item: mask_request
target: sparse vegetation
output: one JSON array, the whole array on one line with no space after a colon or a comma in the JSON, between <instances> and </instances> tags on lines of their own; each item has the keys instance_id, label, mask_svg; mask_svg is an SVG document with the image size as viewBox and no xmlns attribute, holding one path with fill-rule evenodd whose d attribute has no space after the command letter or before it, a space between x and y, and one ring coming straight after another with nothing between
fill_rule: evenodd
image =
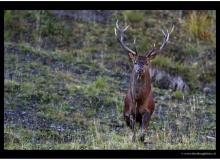
<instances>
[{"instance_id":1,"label":"sparse vegetation","mask_svg":"<svg viewBox=\"0 0 220 160\"><path fill-rule=\"evenodd\" d=\"M115 16L101 19L92 17L92 22L87 20L91 15L87 15L86 20L80 15L80 19L68 17L59 17L51 11L4 11L4 149L9 150L14 149L23 150L62 149L66 150L77 149L120 149L161 150L172 149L185 150L201 149L212 150L216 149L216 98L215 93L203 94L203 86L208 83L215 83L216 69L215 55L216 50L212 41L215 36L214 32L209 31L209 27L215 30L211 11L204 11L200 13L196 11L190 12L179 27L176 27L170 38L171 42L178 41L176 45L170 43L167 47L165 52L155 58L152 62L152 67L157 67L167 71L171 74L181 76L190 87L190 91L185 93L179 90L173 91L156 87L152 81L155 104L155 109L146 136L147 145L139 142L131 143L131 130L126 127L122 114L125 94L128 88L131 69L127 55L121 49L114 36L113 27L115 23ZM140 54L155 42L160 43L162 34L154 24L147 24L149 18L153 22L158 22L157 27L161 24L173 23L173 18L166 15L179 16L175 11L113 11L112 15L117 15L118 19L125 19L127 23L136 26L132 29L132 33L137 32ZM195 40L188 39L188 34ZM145 33L148 38L142 38ZM145 24L149 27L146 31ZM189 31L184 31L188 27ZM164 13L167 18L163 17Z\"/></svg>"},{"instance_id":2,"label":"sparse vegetation","mask_svg":"<svg viewBox=\"0 0 220 160\"><path fill-rule=\"evenodd\" d=\"M196 87L196 74L195 72L196 70L194 66L190 66L186 64L178 62L174 62L171 58L162 56L157 56L152 62L152 64L158 67L163 68L163 69L168 71L173 74L177 75L181 75L185 80L187 80L190 85L195 85ZM190 87L193 88L192 86Z\"/></svg>"},{"instance_id":3,"label":"sparse vegetation","mask_svg":"<svg viewBox=\"0 0 220 160\"><path fill-rule=\"evenodd\" d=\"M186 21L186 24L185 29L190 35L192 37L195 39L199 38L198 39L210 42L213 42L214 38L214 36L211 30L213 25L213 22L211 18L207 12L203 13L201 10L200 12L192 11L189 15Z\"/></svg>"},{"instance_id":4,"label":"sparse vegetation","mask_svg":"<svg viewBox=\"0 0 220 160\"><path fill-rule=\"evenodd\" d=\"M131 11L133 10L126 10L128 11L124 11L123 14L125 19L132 23L133 22L134 23L138 23L142 21L143 21L143 20L145 17L144 12L142 12L135 10Z\"/></svg>"},{"instance_id":5,"label":"sparse vegetation","mask_svg":"<svg viewBox=\"0 0 220 160\"><path fill-rule=\"evenodd\" d=\"M183 93L180 91L176 91L173 93L173 97L180 100L184 100L184 93Z\"/></svg>"}]
</instances>

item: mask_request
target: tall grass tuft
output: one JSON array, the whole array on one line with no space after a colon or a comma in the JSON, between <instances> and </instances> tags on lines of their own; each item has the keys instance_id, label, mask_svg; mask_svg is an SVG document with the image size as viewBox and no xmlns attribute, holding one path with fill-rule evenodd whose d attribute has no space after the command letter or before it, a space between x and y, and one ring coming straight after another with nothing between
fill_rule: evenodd
<instances>
[{"instance_id":1,"label":"tall grass tuft","mask_svg":"<svg viewBox=\"0 0 220 160\"><path fill-rule=\"evenodd\" d=\"M212 21L208 14L203 14L202 12L192 11L194 12L190 13L186 20L185 29L189 34L189 35L195 39L197 39L205 41L213 41L213 35L211 31Z\"/></svg>"}]
</instances>

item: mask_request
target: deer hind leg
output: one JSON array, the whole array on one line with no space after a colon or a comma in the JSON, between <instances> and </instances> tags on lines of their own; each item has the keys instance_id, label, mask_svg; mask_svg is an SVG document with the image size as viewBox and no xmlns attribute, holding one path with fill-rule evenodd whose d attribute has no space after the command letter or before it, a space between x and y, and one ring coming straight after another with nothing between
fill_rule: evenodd
<instances>
[{"instance_id":1,"label":"deer hind leg","mask_svg":"<svg viewBox=\"0 0 220 160\"><path fill-rule=\"evenodd\" d=\"M151 115L149 112L145 112L142 117L141 128L141 135L140 139L143 143L145 135L145 130L147 129Z\"/></svg>"}]
</instances>

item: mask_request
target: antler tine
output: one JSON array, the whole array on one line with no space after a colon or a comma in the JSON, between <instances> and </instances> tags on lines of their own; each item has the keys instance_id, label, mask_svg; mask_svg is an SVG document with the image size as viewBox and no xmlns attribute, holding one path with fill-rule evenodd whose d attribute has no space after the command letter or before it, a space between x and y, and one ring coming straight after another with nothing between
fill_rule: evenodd
<instances>
[{"instance_id":1,"label":"antler tine","mask_svg":"<svg viewBox=\"0 0 220 160\"><path fill-rule=\"evenodd\" d=\"M129 52L133 54L136 54L136 52L127 47L124 42L124 32L128 29L129 25L124 28L125 29L120 29L119 25L118 24L118 19L116 22L115 32L115 36L116 34L117 39L123 48Z\"/></svg>"},{"instance_id":2,"label":"antler tine","mask_svg":"<svg viewBox=\"0 0 220 160\"><path fill-rule=\"evenodd\" d=\"M118 20L117 18L116 24L116 28L119 29Z\"/></svg>"},{"instance_id":3,"label":"antler tine","mask_svg":"<svg viewBox=\"0 0 220 160\"><path fill-rule=\"evenodd\" d=\"M135 51L137 54L136 42L136 38L134 38L134 43L133 41Z\"/></svg>"},{"instance_id":4,"label":"antler tine","mask_svg":"<svg viewBox=\"0 0 220 160\"><path fill-rule=\"evenodd\" d=\"M167 43L169 39L169 35L170 35L167 29L166 33L164 33L163 29L162 32L164 35L164 39L162 45L161 45L159 50L162 50Z\"/></svg>"},{"instance_id":5,"label":"antler tine","mask_svg":"<svg viewBox=\"0 0 220 160\"><path fill-rule=\"evenodd\" d=\"M160 49L156 49L155 46L154 44L154 48L148 52L147 51L146 56L154 56L160 52L161 52L164 47L166 46L169 41L170 34L172 33L174 29L174 25L173 25L169 33L168 29L167 28L166 33L163 29L162 32L164 37L163 42L159 48Z\"/></svg>"},{"instance_id":6,"label":"antler tine","mask_svg":"<svg viewBox=\"0 0 220 160\"><path fill-rule=\"evenodd\" d=\"M129 26L130 25L126 26L123 30L123 32L127 30Z\"/></svg>"},{"instance_id":7,"label":"antler tine","mask_svg":"<svg viewBox=\"0 0 220 160\"><path fill-rule=\"evenodd\" d=\"M174 25L173 25L171 30L170 33L171 34L172 33L174 29Z\"/></svg>"}]
</instances>

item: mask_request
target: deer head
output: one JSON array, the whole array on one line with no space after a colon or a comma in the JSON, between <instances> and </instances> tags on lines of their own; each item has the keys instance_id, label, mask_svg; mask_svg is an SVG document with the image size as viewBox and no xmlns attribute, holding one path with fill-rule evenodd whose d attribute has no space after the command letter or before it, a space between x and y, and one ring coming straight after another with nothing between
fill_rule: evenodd
<instances>
[{"instance_id":1,"label":"deer head","mask_svg":"<svg viewBox=\"0 0 220 160\"><path fill-rule=\"evenodd\" d=\"M115 34L120 45L128 52L128 55L133 64L133 70L137 79L137 80L142 78L145 74L146 71L148 71L148 65L153 58L162 51L169 41L169 37L172 32L174 28L174 25L170 31L166 30L166 32L165 32L162 30L164 37L163 41L160 47L159 48L155 48L155 44L154 43L154 47L150 50L144 53L144 56L139 56L137 52L136 46L135 45L136 41L134 38L134 45L135 51L126 46L124 42L124 34L127 29L128 29L129 25L128 26L124 28L120 28L118 24L118 19L116 22Z\"/></svg>"}]
</instances>

